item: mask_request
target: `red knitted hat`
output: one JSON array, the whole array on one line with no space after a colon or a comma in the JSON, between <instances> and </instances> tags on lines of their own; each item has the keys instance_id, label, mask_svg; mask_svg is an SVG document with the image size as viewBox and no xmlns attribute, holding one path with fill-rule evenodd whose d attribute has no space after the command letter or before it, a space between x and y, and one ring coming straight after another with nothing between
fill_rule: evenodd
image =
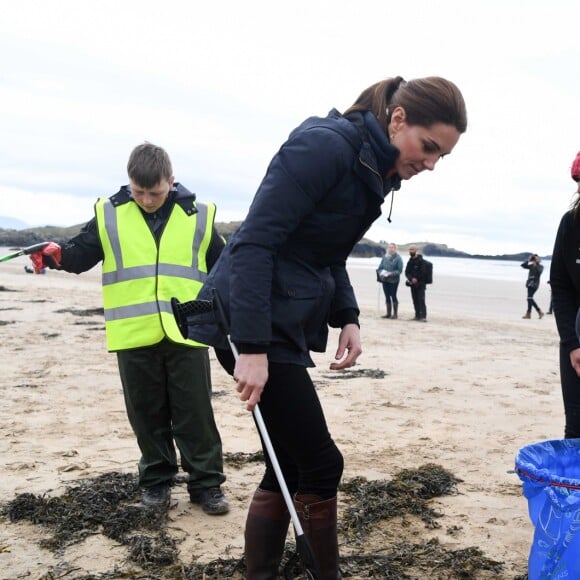
<instances>
[{"instance_id":1,"label":"red knitted hat","mask_svg":"<svg viewBox=\"0 0 580 580\"><path fill-rule=\"evenodd\" d=\"M571 169L571 173L572 179L576 181L580 178L580 153L579 151L573 162Z\"/></svg>"}]
</instances>

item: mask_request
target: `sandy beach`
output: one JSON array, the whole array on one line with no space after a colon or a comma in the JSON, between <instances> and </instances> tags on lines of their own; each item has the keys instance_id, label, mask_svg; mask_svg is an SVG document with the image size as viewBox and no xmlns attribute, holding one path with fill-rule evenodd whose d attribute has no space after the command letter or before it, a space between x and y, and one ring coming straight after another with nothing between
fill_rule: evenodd
<instances>
[{"instance_id":1,"label":"sandy beach","mask_svg":"<svg viewBox=\"0 0 580 580\"><path fill-rule=\"evenodd\" d=\"M441 465L461 480L455 494L433 499L433 507L443 514L436 530L417 523L413 532L425 540L436 537L449 550L476 546L489 558L503 562L502 573L481 572L468 578L511 578L525 574L532 530L518 477L513 472L515 454L520 447L539 440L562 438L564 424L558 372L558 339L553 316L522 321L525 305L524 272L521 283L438 276L427 292L428 324L414 323L409 290L401 285L399 320L382 320L383 302L372 270L354 267L349 270L360 303L363 352L356 370L384 371L384 378L356 377L340 381L328 369L336 347L336 332L331 335L328 353L315 355L317 367L312 371L332 434L345 457L344 481L361 475L370 480L389 480L397 471L431 463ZM58 495L79 480L110 472L135 473L139 452L126 417L115 356L105 351L103 316L90 312L101 307L99 268L79 276L52 271L41 277L25 273L26 257L0 264L1 375L0 380L0 502L5 503L24 493ZM128 562L125 547L97 533L63 551L53 552L38 545L48 532L38 525L0 520L0 578L74 578L136 568ZM185 563L241 556L243 549L243 528L247 504L260 478L261 465L252 463L237 469L227 463L225 489L233 509L224 517L210 517L189 502L184 484L174 486L167 531L178 540L180 560ZM226 453L259 451L259 441L251 418L237 397L232 381L212 358L215 413ZM536 299L547 310L549 298L546 273ZM427 579L439 577L434 572L413 576ZM350 552L345 541L340 551Z\"/></svg>"}]
</instances>

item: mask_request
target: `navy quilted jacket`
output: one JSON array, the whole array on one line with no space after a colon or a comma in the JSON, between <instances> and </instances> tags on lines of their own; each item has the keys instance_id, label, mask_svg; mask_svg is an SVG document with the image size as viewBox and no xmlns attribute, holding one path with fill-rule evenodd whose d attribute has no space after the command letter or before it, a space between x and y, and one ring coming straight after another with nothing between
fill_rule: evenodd
<instances>
[{"instance_id":1,"label":"navy quilted jacket","mask_svg":"<svg viewBox=\"0 0 580 580\"><path fill-rule=\"evenodd\" d=\"M309 350L323 352L326 347L328 326L341 327L348 322L358 322L358 307L346 270L346 260L355 245L381 213L381 205L389 192L400 187L399 177L386 178L400 151L389 143L375 116L369 112L352 114L346 117L333 109L326 118L311 117L293 131L272 160L242 225L232 236L217 263L210 273L199 298L209 298L212 287L217 289L229 318L231 336L242 352L267 352L270 361L312 365ZM216 326L191 327L190 336L208 344L228 348Z\"/></svg>"}]
</instances>

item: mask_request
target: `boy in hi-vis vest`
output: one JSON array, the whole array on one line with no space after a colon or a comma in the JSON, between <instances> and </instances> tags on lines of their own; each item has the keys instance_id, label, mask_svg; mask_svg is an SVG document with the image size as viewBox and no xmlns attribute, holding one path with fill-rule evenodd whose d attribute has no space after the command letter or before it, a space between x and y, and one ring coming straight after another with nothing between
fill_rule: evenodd
<instances>
[{"instance_id":1,"label":"boy in hi-vis vest","mask_svg":"<svg viewBox=\"0 0 580 580\"><path fill-rule=\"evenodd\" d=\"M76 236L62 246L52 242L41 251L30 255L37 273L46 266L79 274L102 262L102 283L107 347L110 352L116 352L128 417L140 447L139 482L144 491L142 501L148 507L167 507L170 501L170 487L178 470L175 445L180 452L181 466L188 475L188 489L191 501L200 504L207 514L224 514L230 509L220 486L224 482L222 448L211 405L211 383L208 350L203 344L183 339L172 314L171 297L184 301L195 299L208 273L224 247L224 242L214 229L215 205L197 203L195 195L174 180L170 158L162 148L145 142L132 150L127 167L129 183L109 198L100 198L95 205L95 215Z\"/></svg>"}]
</instances>

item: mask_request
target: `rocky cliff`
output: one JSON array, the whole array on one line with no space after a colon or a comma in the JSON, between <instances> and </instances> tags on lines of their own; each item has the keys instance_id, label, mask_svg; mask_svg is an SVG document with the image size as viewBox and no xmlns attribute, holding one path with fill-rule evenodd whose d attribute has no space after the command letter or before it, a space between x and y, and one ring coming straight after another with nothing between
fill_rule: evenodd
<instances>
[{"instance_id":1,"label":"rocky cliff","mask_svg":"<svg viewBox=\"0 0 580 580\"><path fill-rule=\"evenodd\" d=\"M82 225L76 225L66 228L49 226L19 230L9 229L0 229L0 246L21 248L43 241L54 241L61 244L75 235L80 231ZM426 256L461 257L466 258L502 260L512 260L523 261L529 257L532 252L523 252L515 254L488 255L480 254L471 254L451 248L444 244L438 244L427 242L418 242L398 245L398 251L402 254L406 253L410 245L416 245L419 251ZM386 242L379 243L363 238L355 247L351 255L355 257L382 257L386 251ZM227 240L242 222L229 222L227 223L216 223L217 231ZM550 258L550 256L543 256L543 258Z\"/></svg>"}]
</instances>

